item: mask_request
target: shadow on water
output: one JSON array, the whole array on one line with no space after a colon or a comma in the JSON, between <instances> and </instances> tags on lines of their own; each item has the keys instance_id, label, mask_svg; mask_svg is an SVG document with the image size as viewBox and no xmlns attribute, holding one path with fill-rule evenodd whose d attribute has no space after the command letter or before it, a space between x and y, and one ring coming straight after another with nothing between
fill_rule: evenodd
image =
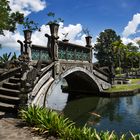
<instances>
[{"instance_id":1,"label":"shadow on water","mask_svg":"<svg viewBox=\"0 0 140 140\"><path fill-rule=\"evenodd\" d=\"M83 97L82 95L82 98L78 98L73 100L72 99L69 101L68 101L66 106L63 111L66 117L68 117L73 120L73 121L77 123L77 125L84 125L90 117L92 111L95 110L98 103L99 99L98 97L91 97L85 96Z\"/></svg>"}]
</instances>

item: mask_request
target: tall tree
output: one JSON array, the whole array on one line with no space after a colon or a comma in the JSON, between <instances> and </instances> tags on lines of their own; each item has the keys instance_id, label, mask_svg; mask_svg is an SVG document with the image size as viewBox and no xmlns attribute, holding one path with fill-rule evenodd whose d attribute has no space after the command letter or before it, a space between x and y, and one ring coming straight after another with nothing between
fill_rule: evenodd
<instances>
[{"instance_id":1,"label":"tall tree","mask_svg":"<svg viewBox=\"0 0 140 140\"><path fill-rule=\"evenodd\" d=\"M139 40L136 42L139 46L140 49L140 40Z\"/></svg>"},{"instance_id":2,"label":"tall tree","mask_svg":"<svg viewBox=\"0 0 140 140\"><path fill-rule=\"evenodd\" d=\"M3 30L7 30L13 32L16 30L16 26L17 22L19 24L23 23L24 18L24 14L22 14L18 12L11 12L10 6L9 5L9 1L5 0L0 0L0 34L4 35Z\"/></svg>"},{"instance_id":3,"label":"tall tree","mask_svg":"<svg viewBox=\"0 0 140 140\"><path fill-rule=\"evenodd\" d=\"M97 42L94 47L95 55L95 56L99 62L100 65L103 66L108 66L112 65L112 64L114 61L114 57L113 42L118 41L120 41L120 36L118 36L114 30L110 29L108 29L104 30L104 31L100 33L99 37L97 38Z\"/></svg>"},{"instance_id":4,"label":"tall tree","mask_svg":"<svg viewBox=\"0 0 140 140\"><path fill-rule=\"evenodd\" d=\"M139 48L132 43L128 43L127 45L129 53L130 52L138 52Z\"/></svg>"},{"instance_id":5,"label":"tall tree","mask_svg":"<svg viewBox=\"0 0 140 140\"><path fill-rule=\"evenodd\" d=\"M112 43L114 52L114 55L115 67L121 67L122 68L123 67L124 69L126 61L127 46L123 44L121 40L120 41L116 41Z\"/></svg>"},{"instance_id":6,"label":"tall tree","mask_svg":"<svg viewBox=\"0 0 140 140\"><path fill-rule=\"evenodd\" d=\"M136 57L137 55L138 63L138 67L140 70L140 52L137 52Z\"/></svg>"}]
</instances>

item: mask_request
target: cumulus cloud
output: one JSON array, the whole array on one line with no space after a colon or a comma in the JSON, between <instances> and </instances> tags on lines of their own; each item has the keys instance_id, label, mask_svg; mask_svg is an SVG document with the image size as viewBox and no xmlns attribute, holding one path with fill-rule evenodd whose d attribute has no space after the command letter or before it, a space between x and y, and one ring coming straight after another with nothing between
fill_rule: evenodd
<instances>
[{"instance_id":1,"label":"cumulus cloud","mask_svg":"<svg viewBox=\"0 0 140 140\"><path fill-rule=\"evenodd\" d=\"M139 25L140 25L140 13L138 13L134 15L132 20L130 21L129 21L128 25L124 28L123 35L123 37L128 37L128 36L136 33L140 31L137 30Z\"/></svg>"},{"instance_id":2,"label":"cumulus cloud","mask_svg":"<svg viewBox=\"0 0 140 140\"><path fill-rule=\"evenodd\" d=\"M66 38L67 40L68 38L69 42L74 43L81 45L85 45L85 37L84 39L85 35L83 34L81 34L82 29L82 25L81 24L77 24L75 25L69 24L68 26L64 26L64 24L62 23L60 23L59 31L58 36L59 36L59 40L61 40L65 39L65 34L68 34ZM33 36L32 34L32 38L33 44L35 44L45 46L46 46L47 42L47 38L44 36L47 32L50 36L50 33L49 26L42 25L41 28L41 32L38 31L34 32Z\"/></svg>"},{"instance_id":3,"label":"cumulus cloud","mask_svg":"<svg viewBox=\"0 0 140 140\"><path fill-rule=\"evenodd\" d=\"M124 44L127 45L128 43L132 43L136 46L138 47L137 40L138 39L132 39L124 37L121 38L121 39Z\"/></svg>"},{"instance_id":4,"label":"cumulus cloud","mask_svg":"<svg viewBox=\"0 0 140 140\"><path fill-rule=\"evenodd\" d=\"M30 0L10 0L10 6L12 10L12 11L16 12L14 11L21 11L19 12L24 13L25 16L29 15L31 12L37 12L44 9L46 7L46 3L45 0L32 0L34 1Z\"/></svg>"},{"instance_id":5,"label":"cumulus cloud","mask_svg":"<svg viewBox=\"0 0 140 140\"><path fill-rule=\"evenodd\" d=\"M16 50L19 50L20 48L18 42L17 44L17 40L23 40L24 37L18 32L12 33L8 31L4 31L5 36L1 35L0 36L0 42L2 45L2 47L8 47L12 48Z\"/></svg>"},{"instance_id":6,"label":"cumulus cloud","mask_svg":"<svg viewBox=\"0 0 140 140\"><path fill-rule=\"evenodd\" d=\"M75 25L69 24L68 26L64 26L64 24L62 23L60 23L59 34L59 39L62 40L64 39L64 34L68 33L67 39L69 39L69 42L85 46L85 36L87 35L83 34L82 33L82 26L81 24L77 24ZM8 31L4 31L5 36L0 35L0 41L3 47L8 47L18 50L20 50L20 46L17 42L17 40L25 41L24 40L23 34L21 34L21 33L17 31L14 33L12 33ZM46 39L45 35L47 32L50 36L50 33L49 26L42 25L40 28L41 28L41 32L37 31L33 32L32 37L32 44L40 45L43 46L47 46L47 37Z\"/></svg>"},{"instance_id":7,"label":"cumulus cloud","mask_svg":"<svg viewBox=\"0 0 140 140\"><path fill-rule=\"evenodd\" d=\"M82 31L82 25L81 24L77 24L75 25L69 24L68 26L64 27L63 23L60 24L59 36L62 41L65 37L64 38L64 34L65 34L69 33L68 34L66 38L72 43L75 43L81 45L85 45L85 38L84 40L85 35L81 33Z\"/></svg>"}]
</instances>

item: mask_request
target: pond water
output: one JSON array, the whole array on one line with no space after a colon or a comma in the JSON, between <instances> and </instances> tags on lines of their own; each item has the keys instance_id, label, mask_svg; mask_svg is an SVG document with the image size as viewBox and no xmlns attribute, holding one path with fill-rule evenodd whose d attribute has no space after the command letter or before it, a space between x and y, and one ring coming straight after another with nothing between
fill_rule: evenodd
<instances>
[{"instance_id":1,"label":"pond water","mask_svg":"<svg viewBox=\"0 0 140 140\"><path fill-rule=\"evenodd\" d=\"M48 96L48 106L51 108L61 111L65 114L65 116L76 122L76 125L80 126L84 126L86 123L89 127L96 128L98 131L103 130L111 130L109 131L115 130L115 132L119 134L124 133L131 131L131 132L136 133L140 132L140 93L135 96L128 97L112 98L106 98L89 96L81 97L78 94L78 98L74 98L74 99L70 98L71 95L67 93L62 93L61 89L61 85L55 94L54 92L49 98ZM58 93L59 90L59 95Z\"/></svg>"},{"instance_id":2,"label":"pond water","mask_svg":"<svg viewBox=\"0 0 140 140\"><path fill-rule=\"evenodd\" d=\"M109 131L115 130L115 132L119 134L124 133L131 131L135 133L139 133L140 131L140 95L138 94L139 95L128 97L114 98L106 99L108 98L91 97L87 97L80 99L75 100L68 102L66 106L63 111L66 116L70 118L78 124L76 125L82 126L85 124L93 128L96 128L98 131L103 130L111 130Z\"/></svg>"}]
</instances>

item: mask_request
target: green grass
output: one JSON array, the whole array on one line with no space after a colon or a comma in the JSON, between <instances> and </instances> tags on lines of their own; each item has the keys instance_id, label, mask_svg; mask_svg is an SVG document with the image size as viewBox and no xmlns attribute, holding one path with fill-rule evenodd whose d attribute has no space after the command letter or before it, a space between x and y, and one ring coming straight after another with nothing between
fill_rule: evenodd
<instances>
[{"instance_id":1,"label":"green grass","mask_svg":"<svg viewBox=\"0 0 140 140\"><path fill-rule=\"evenodd\" d=\"M20 112L20 117L29 125L35 128L34 129L34 130L40 132L38 133L46 135L46 139L49 136L53 136L56 138L63 140L126 140L127 134L122 134L121 136L117 136L117 135L113 130L112 132L106 131L97 132L96 129L93 129L86 126L86 125L82 128L78 128L76 127L74 122L71 121L67 118L65 118L56 112L47 109L42 107L31 106L26 109L22 109ZM140 134L137 134L135 135L130 132L131 136L130 136L129 140L139 140L140 138Z\"/></svg>"},{"instance_id":2,"label":"green grass","mask_svg":"<svg viewBox=\"0 0 140 140\"><path fill-rule=\"evenodd\" d=\"M140 88L140 79L129 79L131 80L131 84L127 84L117 85L113 85L112 88L111 88L105 91L110 92L114 92L125 91L129 91L133 90L138 89Z\"/></svg>"},{"instance_id":3,"label":"green grass","mask_svg":"<svg viewBox=\"0 0 140 140\"><path fill-rule=\"evenodd\" d=\"M138 84L138 81L140 84L140 79L136 78L138 79L129 79L131 80L131 84Z\"/></svg>"}]
</instances>

